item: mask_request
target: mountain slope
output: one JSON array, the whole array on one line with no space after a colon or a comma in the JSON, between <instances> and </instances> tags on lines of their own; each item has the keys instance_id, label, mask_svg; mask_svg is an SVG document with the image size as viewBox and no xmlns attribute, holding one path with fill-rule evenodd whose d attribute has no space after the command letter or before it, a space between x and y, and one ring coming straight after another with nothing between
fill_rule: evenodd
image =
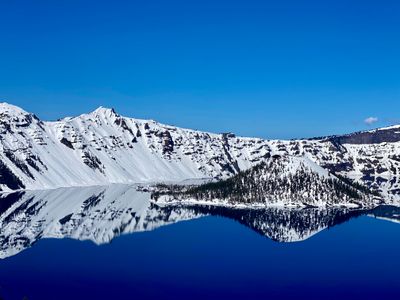
<instances>
[{"instance_id":1,"label":"mountain slope","mask_svg":"<svg viewBox=\"0 0 400 300\"><path fill-rule=\"evenodd\" d=\"M236 138L230 135L206 133L163 125L153 121L140 120L122 117L111 109L100 108L91 113L72 118L66 118L56 122L43 122L33 115L11 105L2 103L0 107L0 170L4 170L0 179L0 188L4 190L27 189L43 189L70 186L98 185L113 183L128 183L170 181L179 181L195 178L226 178L234 174L240 169L246 169L262 159L269 152L266 142L259 139Z\"/></svg>"},{"instance_id":2,"label":"mountain slope","mask_svg":"<svg viewBox=\"0 0 400 300\"><path fill-rule=\"evenodd\" d=\"M283 156L275 156L248 170L240 173L226 180L193 187L181 186L161 186L152 196L157 202L166 203L210 203L226 205L246 205L313 206L371 206L375 205L375 200L372 194L368 193L367 189L353 185L333 175L306 158Z\"/></svg>"},{"instance_id":3,"label":"mountain slope","mask_svg":"<svg viewBox=\"0 0 400 300\"><path fill-rule=\"evenodd\" d=\"M370 190L379 192L389 201L400 201L400 126L392 126L384 128L345 135L294 141L271 141L271 148L280 150L288 155L305 156L324 168L335 174L348 178L363 185L367 186Z\"/></svg>"}]
</instances>

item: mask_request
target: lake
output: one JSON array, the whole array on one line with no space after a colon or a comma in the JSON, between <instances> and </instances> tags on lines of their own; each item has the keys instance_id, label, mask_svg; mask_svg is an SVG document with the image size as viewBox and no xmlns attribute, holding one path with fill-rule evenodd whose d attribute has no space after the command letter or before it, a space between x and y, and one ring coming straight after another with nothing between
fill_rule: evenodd
<instances>
[{"instance_id":1,"label":"lake","mask_svg":"<svg viewBox=\"0 0 400 300\"><path fill-rule=\"evenodd\" d=\"M0 296L4 299L231 299L400 299L400 277L397 273L400 268L400 224L400 209L392 206L382 206L372 210L352 210L341 208L324 210L315 208L299 209L234 209L206 206L159 206L149 200L149 195L138 191L135 186L117 185L106 187L76 188L6 194L0 196Z\"/></svg>"}]
</instances>

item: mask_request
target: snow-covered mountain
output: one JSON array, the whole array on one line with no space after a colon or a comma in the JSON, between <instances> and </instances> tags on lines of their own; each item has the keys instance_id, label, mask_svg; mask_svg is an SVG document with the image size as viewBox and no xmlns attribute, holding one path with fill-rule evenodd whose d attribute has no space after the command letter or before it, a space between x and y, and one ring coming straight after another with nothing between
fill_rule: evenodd
<instances>
[{"instance_id":1,"label":"snow-covered mountain","mask_svg":"<svg viewBox=\"0 0 400 300\"><path fill-rule=\"evenodd\" d=\"M305 240L323 230L362 214L367 214L388 219L398 217L399 209L394 207L371 210L357 210L339 207L324 209L317 208L297 209L291 209L274 207L259 209L237 209L215 206L180 206L158 205L151 201L149 193L138 191L138 186L117 184L108 186L63 188L43 191L23 191L0 194L0 258L5 258L16 254L28 248L41 239L52 238L70 238L80 240L89 240L99 245L111 242L115 238L124 234L154 230L160 227L182 221L190 220L206 216L221 216L235 220L265 236L279 242L295 242Z\"/></svg>"},{"instance_id":2,"label":"snow-covered mountain","mask_svg":"<svg viewBox=\"0 0 400 300\"><path fill-rule=\"evenodd\" d=\"M0 103L0 189L4 191L22 189L47 189L61 187L99 185L115 183L164 182L177 182L192 179L203 179L208 178L225 179L250 168L276 155L303 158L336 175L349 178L383 194L387 200L400 200L400 126L396 126L342 136L325 137L305 140L295 140L287 141L237 137L233 134L215 134L174 127L150 121L122 117L112 109L100 108L91 113L72 118L67 118L53 122L40 121L36 116L10 104Z\"/></svg>"},{"instance_id":3,"label":"snow-covered mountain","mask_svg":"<svg viewBox=\"0 0 400 300\"><path fill-rule=\"evenodd\" d=\"M112 109L100 108L91 113L72 118L67 118L54 122L43 122L34 115L26 112L19 108L2 102L0 106L0 188L4 190L29 189L44 189L73 186L99 185L113 183L136 183L140 182L181 181L189 179L216 178L226 178L242 169L248 168L261 160L270 151L265 141L259 139L237 138L228 134L214 134L179 128L160 124L154 121L148 121L122 117Z\"/></svg>"}]
</instances>

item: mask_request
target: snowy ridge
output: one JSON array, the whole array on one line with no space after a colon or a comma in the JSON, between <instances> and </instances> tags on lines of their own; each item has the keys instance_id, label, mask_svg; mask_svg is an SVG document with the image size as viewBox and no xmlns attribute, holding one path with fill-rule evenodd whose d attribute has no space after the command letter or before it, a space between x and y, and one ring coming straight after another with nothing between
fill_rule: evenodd
<instances>
[{"instance_id":1,"label":"snowy ridge","mask_svg":"<svg viewBox=\"0 0 400 300\"><path fill-rule=\"evenodd\" d=\"M36 190L62 187L103 185L113 183L131 184L136 183L167 182L207 179L226 179L267 160L274 155L284 155L294 157L306 157L315 170L318 165L322 173L326 171L349 178L383 194L388 201L400 201L400 134L399 125L367 132L305 140L267 140L237 137L232 134L215 134L170 126L151 121L122 117L112 109L100 107L91 113L52 122L43 122L34 115L10 104L0 103L0 190L4 191L25 189Z\"/></svg>"}]
</instances>

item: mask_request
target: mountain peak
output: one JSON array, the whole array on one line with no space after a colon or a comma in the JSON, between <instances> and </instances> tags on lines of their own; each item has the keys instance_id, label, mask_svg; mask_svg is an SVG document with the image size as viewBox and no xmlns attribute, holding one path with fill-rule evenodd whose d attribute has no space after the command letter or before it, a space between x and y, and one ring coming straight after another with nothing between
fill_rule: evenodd
<instances>
[{"instance_id":1,"label":"mountain peak","mask_svg":"<svg viewBox=\"0 0 400 300\"><path fill-rule=\"evenodd\" d=\"M4 113L8 115L28 115L29 113L17 106L10 104L6 102L0 102L0 113Z\"/></svg>"},{"instance_id":2,"label":"mountain peak","mask_svg":"<svg viewBox=\"0 0 400 300\"><path fill-rule=\"evenodd\" d=\"M91 115L101 116L106 117L116 117L120 115L114 110L116 109L113 108L109 108L101 106L100 106L91 113Z\"/></svg>"}]
</instances>

